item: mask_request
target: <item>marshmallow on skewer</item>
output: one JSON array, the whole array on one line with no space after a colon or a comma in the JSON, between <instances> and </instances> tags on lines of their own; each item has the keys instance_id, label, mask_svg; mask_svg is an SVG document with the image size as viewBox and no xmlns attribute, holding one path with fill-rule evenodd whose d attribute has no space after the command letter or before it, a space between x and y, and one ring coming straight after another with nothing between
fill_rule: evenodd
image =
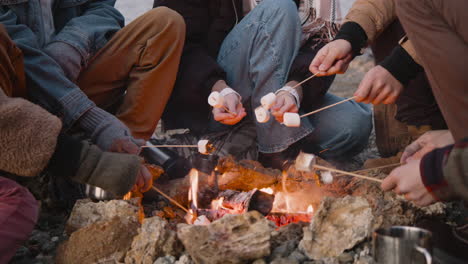
<instances>
[{"instance_id":1,"label":"marshmallow on skewer","mask_svg":"<svg viewBox=\"0 0 468 264\"><path fill-rule=\"evenodd\" d=\"M301 122L300 119L300 115L297 113L286 112L283 116L283 124L288 127L300 127Z\"/></svg>"},{"instance_id":2,"label":"marshmallow on skewer","mask_svg":"<svg viewBox=\"0 0 468 264\"><path fill-rule=\"evenodd\" d=\"M331 184L333 181L333 175L331 171L321 171L320 174L320 176L322 183L327 184Z\"/></svg>"},{"instance_id":3,"label":"marshmallow on skewer","mask_svg":"<svg viewBox=\"0 0 468 264\"><path fill-rule=\"evenodd\" d=\"M210 154L214 149L213 145L208 141L210 140L199 140L197 145L199 153L206 155Z\"/></svg>"},{"instance_id":4,"label":"marshmallow on skewer","mask_svg":"<svg viewBox=\"0 0 468 264\"><path fill-rule=\"evenodd\" d=\"M276 95L273 93L268 93L268 94L262 97L260 102L264 109L268 110L272 107L275 102L276 98Z\"/></svg>"},{"instance_id":5,"label":"marshmallow on skewer","mask_svg":"<svg viewBox=\"0 0 468 264\"><path fill-rule=\"evenodd\" d=\"M224 98L219 92L215 91L209 95L208 100L209 105L215 108L222 108L224 105Z\"/></svg>"},{"instance_id":6,"label":"marshmallow on skewer","mask_svg":"<svg viewBox=\"0 0 468 264\"><path fill-rule=\"evenodd\" d=\"M257 122L261 123L265 123L269 121L270 117L270 112L262 106L260 106L256 108L254 112L255 112L255 117L256 115Z\"/></svg>"},{"instance_id":7,"label":"marshmallow on skewer","mask_svg":"<svg viewBox=\"0 0 468 264\"><path fill-rule=\"evenodd\" d=\"M315 167L316 161L316 156L313 154L312 154L301 152L297 157L295 163L295 168L299 171L307 172L311 172L315 170L314 165Z\"/></svg>"}]
</instances>

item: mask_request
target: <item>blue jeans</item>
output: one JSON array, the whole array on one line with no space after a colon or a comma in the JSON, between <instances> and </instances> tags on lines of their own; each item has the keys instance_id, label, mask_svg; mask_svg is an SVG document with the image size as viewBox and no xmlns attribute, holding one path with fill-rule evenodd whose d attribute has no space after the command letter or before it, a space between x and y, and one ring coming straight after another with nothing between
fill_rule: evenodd
<instances>
[{"instance_id":1,"label":"blue jeans","mask_svg":"<svg viewBox=\"0 0 468 264\"><path fill-rule=\"evenodd\" d=\"M242 96L243 104L247 110L249 118L254 118L252 110L259 106L261 97L271 92L277 91L286 83L290 67L300 48L301 28L296 6L292 0L264 0L255 8L228 34L221 47L218 57L218 63L225 71L227 75L227 83ZM301 120L302 125L298 128L285 127L272 118L268 123L256 123L257 141L260 152L267 153L281 152L294 143L306 137L310 137L309 144L314 145L318 150L330 148L329 153L341 154L346 153L348 149L363 149L372 128L370 108L353 102L349 102ZM323 98L317 99L317 106L324 106L342 99L327 93Z\"/></svg>"}]
</instances>

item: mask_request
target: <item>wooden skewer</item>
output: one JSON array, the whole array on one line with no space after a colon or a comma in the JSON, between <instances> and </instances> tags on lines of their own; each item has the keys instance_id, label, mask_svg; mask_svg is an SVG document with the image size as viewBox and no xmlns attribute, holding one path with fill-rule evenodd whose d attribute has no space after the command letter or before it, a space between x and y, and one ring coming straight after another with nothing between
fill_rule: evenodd
<instances>
[{"instance_id":1,"label":"wooden skewer","mask_svg":"<svg viewBox=\"0 0 468 264\"><path fill-rule=\"evenodd\" d=\"M224 104L223 106L224 110L226 111L230 114L236 115L238 114L231 112Z\"/></svg>"},{"instance_id":2,"label":"wooden skewer","mask_svg":"<svg viewBox=\"0 0 468 264\"><path fill-rule=\"evenodd\" d=\"M154 186L152 186L152 189L156 191L171 202L172 203L187 213L190 213L188 209L187 209L179 203L167 195L156 187Z\"/></svg>"},{"instance_id":3,"label":"wooden skewer","mask_svg":"<svg viewBox=\"0 0 468 264\"><path fill-rule=\"evenodd\" d=\"M346 102L349 101L353 100L357 98L358 97L354 96L350 98L348 98L333 104L316 110L300 116L301 118L309 116L322 111L330 108L335 106Z\"/></svg>"},{"instance_id":4,"label":"wooden skewer","mask_svg":"<svg viewBox=\"0 0 468 264\"><path fill-rule=\"evenodd\" d=\"M315 168L321 170L326 170L339 173L341 174L355 177L372 181L382 183L383 181L379 179L374 178L350 172L348 172L336 169L326 167L318 165L314 165Z\"/></svg>"},{"instance_id":5,"label":"wooden skewer","mask_svg":"<svg viewBox=\"0 0 468 264\"><path fill-rule=\"evenodd\" d=\"M354 171L351 173L363 173L374 170L381 169L389 168L399 166L403 164L399 163L393 163L395 164L386 165L372 168L360 170ZM338 176L340 176L340 174L335 175Z\"/></svg>"},{"instance_id":6,"label":"wooden skewer","mask_svg":"<svg viewBox=\"0 0 468 264\"><path fill-rule=\"evenodd\" d=\"M315 74L307 78L299 83L292 87L292 89L294 89L298 87L304 83L317 76L318 72L317 74Z\"/></svg>"},{"instance_id":7,"label":"wooden skewer","mask_svg":"<svg viewBox=\"0 0 468 264\"><path fill-rule=\"evenodd\" d=\"M174 148L198 148L198 145L154 145L150 146L143 146L140 148L171 148L169 147Z\"/></svg>"}]
</instances>

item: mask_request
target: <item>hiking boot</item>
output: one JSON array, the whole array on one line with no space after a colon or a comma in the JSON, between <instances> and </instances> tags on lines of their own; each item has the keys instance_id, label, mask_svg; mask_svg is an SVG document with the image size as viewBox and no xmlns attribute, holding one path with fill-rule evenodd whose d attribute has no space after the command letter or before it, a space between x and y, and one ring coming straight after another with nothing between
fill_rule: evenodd
<instances>
[{"instance_id":1,"label":"hiking boot","mask_svg":"<svg viewBox=\"0 0 468 264\"><path fill-rule=\"evenodd\" d=\"M411 141L411 135L409 134L407 126L395 119L395 116L397 111L397 107L394 103L390 105L378 105L374 106L374 118L376 138L376 144L379 152L382 157L389 157L393 156L404 149Z\"/></svg>"},{"instance_id":2,"label":"hiking boot","mask_svg":"<svg viewBox=\"0 0 468 264\"><path fill-rule=\"evenodd\" d=\"M364 169L369 169L382 167L384 166L391 166L392 167L384 168L380 170L383 173L388 174L395 168L399 166L395 164L400 164L400 159L403 153L404 152L400 152L396 155L391 157L385 158L368 159L364 164ZM390 165L394 165L396 166L392 166Z\"/></svg>"}]
</instances>

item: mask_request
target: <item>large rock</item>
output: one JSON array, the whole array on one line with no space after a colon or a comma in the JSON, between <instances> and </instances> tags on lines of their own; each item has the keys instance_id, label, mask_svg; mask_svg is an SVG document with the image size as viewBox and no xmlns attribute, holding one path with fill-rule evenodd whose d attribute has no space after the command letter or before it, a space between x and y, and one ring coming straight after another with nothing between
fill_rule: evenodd
<instances>
[{"instance_id":1,"label":"large rock","mask_svg":"<svg viewBox=\"0 0 468 264\"><path fill-rule=\"evenodd\" d=\"M337 257L347 249L353 248L356 244L364 240L371 234L373 223L373 216L371 207L366 199L361 197L348 196L336 199L325 196L319 209L313 218L309 227L304 228L304 236L299 246L302 251L311 259L324 259L328 257Z\"/></svg>"},{"instance_id":2,"label":"large rock","mask_svg":"<svg viewBox=\"0 0 468 264\"><path fill-rule=\"evenodd\" d=\"M66 225L66 232L69 234L79 229L101 221L108 221L118 216L122 221L130 223L137 221L143 216L142 209L139 203L139 198L129 200L113 200L105 202L93 202L89 199L78 200L75 205L69 218Z\"/></svg>"},{"instance_id":3,"label":"large rock","mask_svg":"<svg viewBox=\"0 0 468 264\"><path fill-rule=\"evenodd\" d=\"M96 263L115 263L123 261L123 258L130 247L134 236L136 236L139 225L139 221L125 221L117 216L108 221L101 221L80 229L72 234L69 240L60 246L57 252L56 261L57 264L78 264L85 263L89 264Z\"/></svg>"},{"instance_id":4,"label":"large rock","mask_svg":"<svg viewBox=\"0 0 468 264\"><path fill-rule=\"evenodd\" d=\"M130 251L127 254L125 258L125 263L130 264L152 264L160 257L164 257L169 255L174 256L178 256L182 251L182 246L177 239L176 232L170 229L169 228L168 222L159 217L153 217L144 219L138 234L133 240Z\"/></svg>"},{"instance_id":5,"label":"large rock","mask_svg":"<svg viewBox=\"0 0 468 264\"><path fill-rule=\"evenodd\" d=\"M270 241L271 233L274 229L274 225L258 212L254 211L239 215L228 215L214 222L207 226L200 226L181 224L178 225L178 236L195 263L212 264L219 264L224 263L228 264L239 263L244 263L258 259L270 255Z\"/></svg>"}]
</instances>

